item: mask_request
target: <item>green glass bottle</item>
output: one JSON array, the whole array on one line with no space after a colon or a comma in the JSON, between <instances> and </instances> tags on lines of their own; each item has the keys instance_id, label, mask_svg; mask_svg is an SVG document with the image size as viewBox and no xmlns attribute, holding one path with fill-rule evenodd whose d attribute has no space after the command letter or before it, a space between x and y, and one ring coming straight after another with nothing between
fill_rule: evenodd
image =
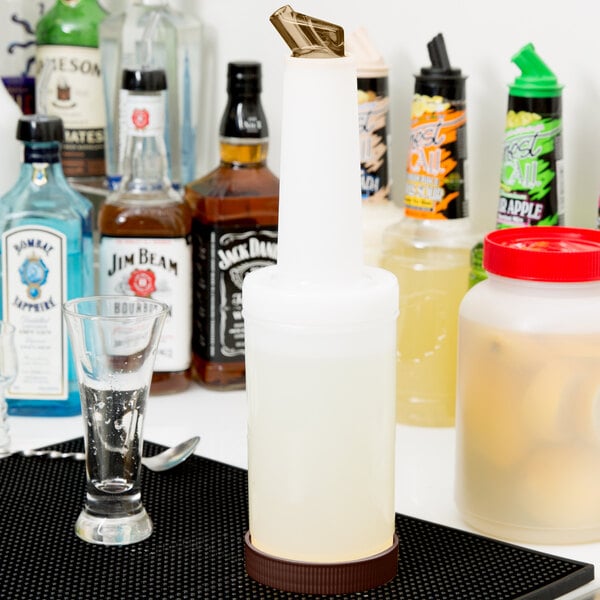
<instances>
[{"instance_id":1,"label":"green glass bottle","mask_svg":"<svg viewBox=\"0 0 600 600\"><path fill-rule=\"evenodd\" d=\"M95 178L103 179L105 171L104 148L105 111L104 107L98 41L99 25L108 14L96 0L57 0L53 7L39 20L36 29L36 90L37 112L60 117L64 121L65 139L62 151L62 162L65 175L80 180L89 180L91 184Z\"/></svg>"},{"instance_id":2,"label":"green glass bottle","mask_svg":"<svg viewBox=\"0 0 600 600\"><path fill-rule=\"evenodd\" d=\"M470 267L468 285L469 289L481 281L487 278L487 274L483 266L483 242L479 240L471 250L470 257Z\"/></svg>"}]
</instances>

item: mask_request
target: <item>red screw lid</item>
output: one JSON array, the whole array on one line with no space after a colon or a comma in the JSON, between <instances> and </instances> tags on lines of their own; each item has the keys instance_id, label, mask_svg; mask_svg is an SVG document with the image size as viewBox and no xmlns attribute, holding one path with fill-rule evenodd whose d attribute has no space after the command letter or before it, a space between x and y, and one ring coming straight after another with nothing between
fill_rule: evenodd
<instances>
[{"instance_id":1,"label":"red screw lid","mask_svg":"<svg viewBox=\"0 0 600 600\"><path fill-rule=\"evenodd\" d=\"M545 227L535 226L503 229L491 232L484 238L483 266L489 273L516 279L552 282L579 282L600 280L600 231L582 228L556 227Z\"/></svg>"}]
</instances>

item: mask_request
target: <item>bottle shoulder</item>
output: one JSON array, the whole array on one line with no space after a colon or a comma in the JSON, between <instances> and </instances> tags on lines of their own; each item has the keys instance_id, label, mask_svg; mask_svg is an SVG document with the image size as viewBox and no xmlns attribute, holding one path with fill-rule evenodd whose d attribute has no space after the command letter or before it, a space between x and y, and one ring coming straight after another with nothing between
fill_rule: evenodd
<instances>
[{"instance_id":1,"label":"bottle shoulder","mask_svg":"<svg viewBox=\"0 0 600 600\"><path fill-rule=\"evenodd\" d=\"M492 328L532 332L568 332L573 331L589 333L597 329L597 299L600 292L600 281L569 284L510 279L489 274L487 279L473 286L463 298L460 308L461 318Z\"/></svg>"},{"instance_id":2,"label":"bottle shoulder","mask_svg":"<svg viewBox=\"0 0 600 600\"><path fill-rule=\"evenodd\" d=\"M472 230L470 218L441 220L435 219L417 219L404 216L397 222L388 226L383 233L384 244L393 245L402 244L423 247L431 247L435 246L465 248L471 249L479 239L480 235Z\"/></svg>"},{"instance_id":3,"label":"bottle shoulder","mask_svg":"<svg viewBox=\"0 0 600 600\"><path fill-rule=\"evenodd\" d=\"M50 214L54 218L89 218L93 212L93 204L85 197L68 186L67 182L50 182L41 186L36 185L29 180L22 177L0 200L0 218L5 219L12 215L19 214L33 215L38 214Z\"/></svg>"},{"instance_id":4,"label":"bottle shoulder","mask_svg":"<svg viewBox=\"0 0 600 600\"><path fill-rule=\"evenodd\" d=\"M266 196L279 195L279 180L266 165L252 166L234 166L221 164L204 176L187 184L186 191L196 195L223 198L245 196Z\"/></svg>"},{"instance_id":5,"label":"bottle shoulder","mask_svg":"<svg viewBox=\"0 0 600 600\"><path fill-rule=\"evenodd\" d=\"M108 14L96 0L82 0L76 7L69 7L59 1L41 17L36 26L35 37L38 45L65 45L98 47L98 27Z\"/></svg>"},{"instance_id":6,"label":"bottle shoulder","mask_svg":"<svg viewBox=\"0 0 600 600\"><path fill-rule=\"evenodd\" d=\"M149 21L154 15L158 15L160 25L159 29L172 28L179 30L185 30L198 28L202 25L200 21L196 16L183 13L171 7L166 0L162 4L154 5L135 4L128 7L126 11L111 13L104 21L101 26L101 29L107 30L118 30L125 26L145 29Z\"/></svg>"},{"instance_id":7,"label":"bottle shoulder","mask_svg":"<svg viewBox=\"0 0 600 600\"><path fill-rule=\"evenodd\" d=\"M113 195L100 208L98 218L98 230L103 235L108 235L128 237L183 237L189 235L191 228L191 209L181 198L150 201L139 198L132 199L124 195Z\"/></svg>"},{"instance_id":8,"label":"bottle shoulder","mask_svg":"<svg viewBox=\"0 0 600 600\"><path fill-rule=\"evenodd\" d=\"M187 185L185 191L185 198L191 208L194 220L205 223L232 222L266 226L276 226L278 222L279 190L279 180L267 167L251 168L231 168L221 165L205 176Z\"/></svg>"}]
</instances>

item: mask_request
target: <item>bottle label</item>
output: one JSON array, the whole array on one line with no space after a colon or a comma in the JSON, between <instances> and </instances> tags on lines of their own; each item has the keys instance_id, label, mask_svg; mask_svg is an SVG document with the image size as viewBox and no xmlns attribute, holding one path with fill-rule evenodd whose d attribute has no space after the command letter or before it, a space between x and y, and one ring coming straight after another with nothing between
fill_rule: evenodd
<instances>
[{"instance_id":1,"label":"bottle label","mask_svg":"<svg viewBox=\"0 0 600 600\"><path fill-rule=\"evenodd\" d=\"M37 73L36 80L37 112L60 117L64 121L65 137L62 149L62 162L65 175L74 177L101 176L105 174L104 148L105 109L100 64L100 54L97 48L57 45L39 45L36 51Z\"/></svg>"},{"instance_id":2,"label":"bottle label","mask_svg":"<svg viewBox=\"0 0 600 600\"><path fill-rule=\"evenodd\" d=\"M166 303L171 308L165 322L159 343L154 371L165 372L175 372L187 370L191 363L191 240L187 238L138 238L116 237L104 235L100 239L99 254L99 290L102 295L125 295L151 298Z\"/></svg>"},{"instance_id":3,"label":"bottle label","mask_svg":"<svg viewBox=\"0 0 600 600\"><path fill-rule=\"evenodd\" d=\"M497 215L497 224L498 228L509 227L544 225L559 225L563 223L564 203L561 119L555 116L544 117L534 112L508 110L506 126L499 203Z\"/></svg>"},{"instance_id":4,"label":"bottle label","mask_svg":"<svg viewBox=\"0 0 600 600\"><path fill-rule=\"evenodd\" d=\"M422 219L454 219L468 216L467 202L465 192L466 133L466 114L464 101L449 100L439 96L430 96L414 94L411 110L411 125L405 201L405 216Z\"/></svg>"},{"instance_id":5,"label":"bottle label","mask_svg":"<svg viewBox=\"0 0 600 600\"><path fill-rule=\"evenodd\" d=\"M242 316L242 286L245 275L256 269L275 264L277 253L277 227L265 227L250 229L245 226L221 227L203 224L194 220L192 230L194 241L194 282L193 299L194 303L193 348L194 353L207 361L220 362L238 362L244 359L244 324Z\"/></svg>"},{"instance_id":6,"label":"bottle label","mask_svg":"<svg viewBox=\"0 0 600 600\"><path fill-rule=\"evenodd\" d=\"M119 173L123 173L123 164L127 135L133 135L142 137L163 136L165 131L165 99L163 94L150 95L133 94L127 90L120 89L118 99L119 105L117 113L119 120L117 129L118 133L118 167ZM120 181L120 175L113 187L116 190Z\"/></svg>"},{"instance_id":7,"label":"bottle label","mask_svg":"<svg viewBox=\"0 0 600 600\"><path fill-rule=\"evenodd\" d=\"M389 98L387 94L387 78L380 77L376 78L358 78L358 97L359 129L361 172L361 192L363 201L379 204L384 203L390 200L391 185L388 180L389 174Z\"/></svg>"},{"instance_id":8,"label":"bottle label","mask_svg":"<svg viewBox=\"0 0 600 600\"><path fill-rule=\"evenodd\" d=\"M18 375L7 391L7 396L17 399L50 400L68 400L68 388L67 336L62 316L62 305L67 296L67 243L65 235L56 230L41 226L25 226L11 229L2 234L2 255L4 279L2 290L4 318L16 327L15 341L18 365Z\"/></svg>"},{"instance_id":9,"label":"bottle label","mask_svg":"<svg viewBox=\"0 0 600 600\"><path fill-rule=\"evenodd\" d=\"M146 137L162 137L164 133L165 121L165 106L164 97L162 93L148 94L138 94L125 91L125 121L126 133L132 135Z\"/></svg>"}]
</instances>

